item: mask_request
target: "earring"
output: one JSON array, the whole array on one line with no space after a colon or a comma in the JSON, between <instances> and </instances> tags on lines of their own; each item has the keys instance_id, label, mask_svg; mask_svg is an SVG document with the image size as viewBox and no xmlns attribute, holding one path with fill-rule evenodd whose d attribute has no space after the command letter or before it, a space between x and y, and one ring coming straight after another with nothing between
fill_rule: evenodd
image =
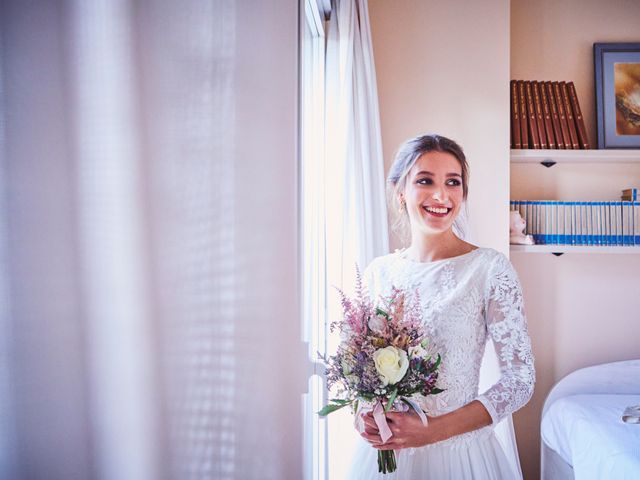
<instances>
[{"instance_id":1,"label":"earring","mask_svg":"<svg viewBox=\"0 0 640 480\"><path fill-rule=\"evenodd\" d=\"M406 202L403 200L401 200L399 210L400 213L404 213L406 209Z\"/></svg>"}]
</instances>

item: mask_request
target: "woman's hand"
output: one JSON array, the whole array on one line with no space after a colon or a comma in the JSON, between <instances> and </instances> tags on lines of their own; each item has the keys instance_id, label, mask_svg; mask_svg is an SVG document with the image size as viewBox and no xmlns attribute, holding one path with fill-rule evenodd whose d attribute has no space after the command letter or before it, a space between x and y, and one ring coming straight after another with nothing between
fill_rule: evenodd
<instances>
[{"instance_id":1,"label":"woman's hand","mask_svg":"<svg viewBox=\"0 0 640 480\"><path fill-rule=\"evenodd\" d=\"M412 410L405 412L390 412L386 413L387 422L393 435L387 442L383 443L371 412L361 415L366 429L360 435L376 449L384 450L420 447L426 445L447 439L456 435L475 430L491 424L493 420L481 401L474 400L468 404L450 412L436 417L428 417L428 425L424 426L416 413Z\"/></svg>"},{"instance_id":2,"label":"woman's hand","mask_svg":"<svg viewBox=\"0 0 640 480\"><path fill-rule=\"evenodd\" d=\"M437 417L428 417L428 425L425 426L418 415L413 411L405 412L389 412L385 414L390 429L393 435L386 443L383 443L379 433L378 428L371 412L361 415L365 428L361 435L366 440L375 448L381 450L399 450L405 448L409 448L420 447L444 439L437 427Z\"/></svg>"}]
</instances>

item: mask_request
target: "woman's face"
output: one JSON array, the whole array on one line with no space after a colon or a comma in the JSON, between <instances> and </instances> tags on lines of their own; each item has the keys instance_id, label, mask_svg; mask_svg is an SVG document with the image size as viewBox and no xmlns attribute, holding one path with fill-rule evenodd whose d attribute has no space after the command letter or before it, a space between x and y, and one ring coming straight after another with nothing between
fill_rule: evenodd
<instances>
[{"instance_id":1,"label":"woman's face","mask_svg":"<svg viewBox=\"0 0 640 480\"><path fill-rule=\"evenodd\" d=\"M407 176L404 192L400 199L405 199L412 230L428 234L444 232L451 227L460 210L463 200L462 170L459 161L450 153L434 151L420 156L411 169Z\"/></svg>"}]
</instances>

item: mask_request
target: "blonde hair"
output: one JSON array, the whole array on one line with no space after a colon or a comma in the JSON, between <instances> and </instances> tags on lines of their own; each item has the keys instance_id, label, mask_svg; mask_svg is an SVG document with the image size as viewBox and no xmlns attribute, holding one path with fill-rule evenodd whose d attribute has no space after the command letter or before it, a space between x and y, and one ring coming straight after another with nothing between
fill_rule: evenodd
<instances>
[{"instance_id":1,"label":"blonde hair","mask_svg":"<svg viewBox=\"0 0 640 480\"><path fill-rule=\"evenodd\" d=\"M400 203L399 197L405 188L408 174L419 157L426 153L434 151L449 153L457 159L461 166L463 193L463 199L466 201L468 195L469 167L462 148L453 140L436 134L425 134L405 141L399 148L387 177L387 201L389 209L394 214L395 218L391 226L392 230L404 241L408 242L410 234L410 225L405 206ZM454 232L459 238L463 238L465 234L466 212L466 202L465 207L455 221L453 226Z\"/></svg>"}]
</instances>

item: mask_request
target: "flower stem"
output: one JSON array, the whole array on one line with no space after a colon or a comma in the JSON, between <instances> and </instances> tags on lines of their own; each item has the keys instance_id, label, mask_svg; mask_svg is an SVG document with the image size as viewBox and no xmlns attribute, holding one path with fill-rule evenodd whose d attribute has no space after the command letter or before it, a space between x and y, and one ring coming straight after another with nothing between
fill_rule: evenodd
<instances>
[{"instance_id":1,"label":"flower stem","mask_svg":"<svg viewBox=\"0 0 640 480\"><path fill-rule=\"evenodd\" d=\"M394 450L378 450L378 462L379 472L385 474L394 472L397 468L396 458Z\"/></svg>"}]
</instances>

